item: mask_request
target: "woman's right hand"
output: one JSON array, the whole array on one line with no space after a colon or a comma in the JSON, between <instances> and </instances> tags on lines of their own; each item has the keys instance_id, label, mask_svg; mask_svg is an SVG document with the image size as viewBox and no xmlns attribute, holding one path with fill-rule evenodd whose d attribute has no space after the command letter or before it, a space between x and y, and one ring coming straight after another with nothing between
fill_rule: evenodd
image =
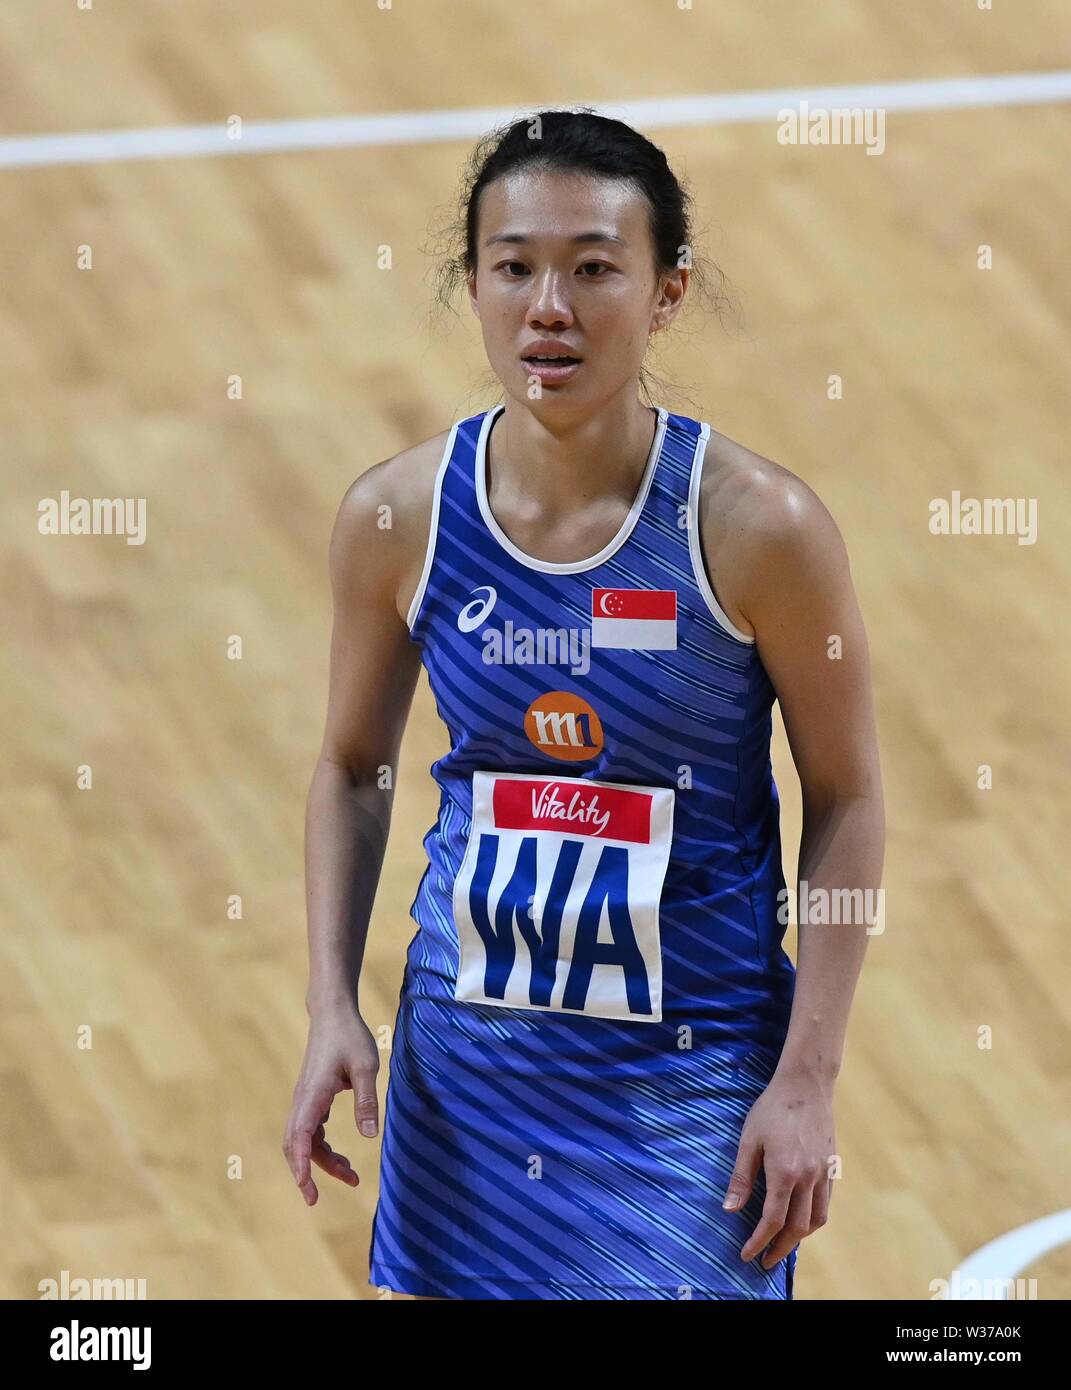
<instances>
[{"instance_id":1,"label":"woman's right hand","mask_svg":"<svg viewBox=\"0 0 1071 1390\"><path fill-rule=\"evenodd\" d=\"M370 1138L378 1133L378 1106L376 1079L379 1068L379 1051L375 1039L352 1003L313 1016L304 1060L295 1089L282 1147L295 1180L308 1206L315 1205L319 1193L311 1174L312 1162L339 1180L356 1187L360 1181L345 1155L335 1152L327 1142L324 1131L334 1097L343 1090L353 1089L355 1118L359 1132Z\"/></svg>"}]
</instances>

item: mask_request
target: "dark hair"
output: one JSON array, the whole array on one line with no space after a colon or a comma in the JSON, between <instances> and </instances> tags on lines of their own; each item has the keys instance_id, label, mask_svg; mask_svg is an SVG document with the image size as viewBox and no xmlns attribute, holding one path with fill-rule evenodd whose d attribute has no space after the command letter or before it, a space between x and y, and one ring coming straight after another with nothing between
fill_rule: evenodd
<instances>
[{"instance_id":1,"label":"dark hair","mask_svg":"<svg viewBox=\"0 0 1071 1390\"><path fill-rule=\"evenodd\" d=\"M494 181L520 168L536 168L630 180L647 200L656 274L687 265L690 272L689 295L711 300L718 318L735 306L726 277L714 263L696 253L693 243L691 195L669 166L663 150L624 122L595 113L591 108L581 107L570 110L546 109L491 131L476 144L465 171L456 213L441 233L436 297L444 308L454 310L453 296L477 265L477 228L482 192ZM641 369L640 384L650 401L651 375Z\"/></svg>"}]
</instances>

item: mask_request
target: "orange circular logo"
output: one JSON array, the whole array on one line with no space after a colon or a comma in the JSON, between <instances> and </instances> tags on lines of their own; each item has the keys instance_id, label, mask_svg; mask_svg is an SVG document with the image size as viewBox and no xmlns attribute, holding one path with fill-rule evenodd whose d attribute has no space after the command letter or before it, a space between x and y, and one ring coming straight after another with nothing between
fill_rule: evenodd
<instances>
[{"instance_id":1,"label":"orange circular logo","mask_svg":"<svg viewBox=\"0 0 1071 1390\"><path fill-rule=\"evenodd\" d=\"M573 692L553 691L541 695L529 706L524 719L525 732L531 743L540 751L558 760L577 761L590 759L602 752L604 737L601 722L593 707Z\"/></svg>"}]
</instances>

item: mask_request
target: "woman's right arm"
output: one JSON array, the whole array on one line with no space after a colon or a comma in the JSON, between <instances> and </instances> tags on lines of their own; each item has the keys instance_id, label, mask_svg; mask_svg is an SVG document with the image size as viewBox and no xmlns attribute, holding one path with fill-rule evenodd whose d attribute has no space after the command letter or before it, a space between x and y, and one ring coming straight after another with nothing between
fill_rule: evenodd
<instances>
[{"instance_id":1,"label":"woman's right arm","mask_svg":"<svg viewBox=\"0 0 1071 1390\"><path fill-rule=\"evenodd\" d=\"M399 749L420 668L420 655L397 608L406 586L412 588L415 536L412 504L398 508L389 460L368 470L349 488L339 508L330 544L330 571L334 605L328 705L324 739L308 794L305 849L309 966L306 1005L310 1020L306 1053L294 1093L283 1146L293 1175L309 1206L318 1199L311 1164L354 1186L359 1181L348 1160L328 1145L323 1130L335 1094L352 1088L357 1126L368 1138L377 1134L379 1050L359 1011L358 984L368 927L388 837Z\"/></svg>"}]
</instances>

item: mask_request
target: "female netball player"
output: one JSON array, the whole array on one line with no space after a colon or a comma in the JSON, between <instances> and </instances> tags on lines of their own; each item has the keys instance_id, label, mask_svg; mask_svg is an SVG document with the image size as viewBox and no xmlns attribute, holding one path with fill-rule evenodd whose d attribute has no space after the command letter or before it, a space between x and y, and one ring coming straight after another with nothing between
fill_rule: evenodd
<instances>
[{"instance_id":1,"label":"female netball player","mask_svg":"<svg viewBox=\"0 0 1071 1390\"><path fill-rule=\"evenodd\" d=\"M442 791L438 820L425 838L429 864L418 887L391 1056L370 1274L373 1285L429 1299L791 1299L798 1242L827 1221L835 1151L832 1094L867 936L866 919L827 925L814 896L875 887L882 867L883 815L865 636L838 527L812 491L791 473L693 419L639 399L647 345L678 315L691 279L688 199L659 149L627 125L587 112L545 112L512 125L478 148L465 191L460 267L504 401L367 470L345 494L330 547L335 610L326 734L310 791L307 828L310 1035L283 1146L306 1202L318 1199L310 1164L351 1185L358 1175L323 1133L334 1095L352 1088L360 1133L376 1135L378 1050L357 985L390 819L399 744L422 660L451 744L431 770ZM772 699L779 699L804 797L800 871L812 920L800 918L797 968L781 948L788 915L770 748Z\"/></svg>"}]
</instances>

